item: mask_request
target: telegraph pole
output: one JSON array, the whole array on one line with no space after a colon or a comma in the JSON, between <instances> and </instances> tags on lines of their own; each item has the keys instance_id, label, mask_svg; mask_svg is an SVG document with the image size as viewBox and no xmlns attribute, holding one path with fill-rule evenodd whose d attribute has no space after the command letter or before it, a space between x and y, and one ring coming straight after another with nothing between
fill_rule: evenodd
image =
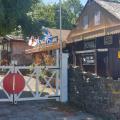
<instances>
[{"instance_id":1,"label":"telegraph pole","mask_svg":"<svg viewBox=\"0 0 120 120\"><path fill-rule=\"evenodd\" d=\"M61 0L59 0L60 9L59 14L60 12L60 82L61 80L60 84L61 82L60 86L62 87L63 82L62 81L62 5ZM62 92L59 93L62 94Z\"/></svg>"}]
</instances>

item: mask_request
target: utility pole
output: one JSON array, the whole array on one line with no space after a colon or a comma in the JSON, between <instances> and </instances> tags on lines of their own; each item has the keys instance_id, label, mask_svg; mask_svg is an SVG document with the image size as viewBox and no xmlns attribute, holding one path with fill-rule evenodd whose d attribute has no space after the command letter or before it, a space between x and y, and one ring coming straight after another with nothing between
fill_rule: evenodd
<instances>
[{"instance_id":1,"label":"utility pole","mask_svg":"<svg viewBox=\"0 0 120 120\"><path fill-rule=\"evenodd\" d=\"M59 0L60 6L60 60L62 63L62 5L61 0ZM62 65L62 64L61 63L61 65Z\"/></svg>"},{"instance_id":2,"label":"utility pole","mask_svg":"<svg viewBox=\"0 0 120 120\"><path fill-rule=\"evenodd\" d=\"M62 88L62 5L61 0L59 0L60 9L59 14L60 12L60 77L61 83L60 81L61 84L60 85ZM59 93L62 94L62 93L63 92Z\"/></svg>"}]
</instances>

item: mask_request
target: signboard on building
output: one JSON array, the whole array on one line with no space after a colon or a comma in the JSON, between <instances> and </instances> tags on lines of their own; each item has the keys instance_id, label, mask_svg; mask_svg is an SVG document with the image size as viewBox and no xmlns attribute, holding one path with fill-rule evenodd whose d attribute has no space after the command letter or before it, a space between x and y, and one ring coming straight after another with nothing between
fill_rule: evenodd
<instances>
[{"instance_id":1,"label":"signboard on building","mask_svg":"<svg viewBox=\"0 0 120 120\"><path fill-rule=\"evenodd\" d=\"M93 52L93 54L91 53L89 54L83 54L83 59L82 57L83 63L83 65L94 65L95 63L95 57Z\"/></svg>"},{"instance_id":2,"label":"signboard on building","mask_svg":"<svg viewBox=\"0 0 120 120\"><path fill-rule=\"evenodd\" d=\"M104 45L109 45L113 44L113 37L111 36L105 36L104 41Z\"/></svg>"},{"instance_id":3,"label":"signboard on building","mask_svg":"<svg viewBox=\"0 0 120 120\"><path fill-rule=\"evenodd\" d=\"M91 40L93 41L85 41L84 44L84 49L94 49L96 47L95 42L96 41Z\"/></svg>"}]
</instances>

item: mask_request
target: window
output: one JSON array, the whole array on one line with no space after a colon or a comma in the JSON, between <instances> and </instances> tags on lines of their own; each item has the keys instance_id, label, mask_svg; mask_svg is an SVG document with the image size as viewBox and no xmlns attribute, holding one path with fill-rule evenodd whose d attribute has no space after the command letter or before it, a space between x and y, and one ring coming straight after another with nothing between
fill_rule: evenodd
<instances>
[{"instance_id":1,"label":"window","mask_svg":"<svg viewBox=\"0 0 120 120\"><path fill-rule=\"evenodd\" d=\"M4 45L0 44L0 51L3 50L3 46Z\"/></svg>"},{"instance_id":2,"label":"window","mask_svg":"<svg viewBox=\"0 0 120 120\"><path fill-rule=\"evenodd\" d=\"M84 16L83 19L83 28L86 29L88 28L88 16Z\"/></svg>"},{"instance_id":3,"label":"window","mask_svg":"<svg viewBox=\"0 0 120 120\"><path fill-rule=\"evenodd\" d=\"M4 46L4 50L7 50L7 43L5 43Z\"/></svg>"},{"instance_id":4,"label":"window","mask_svg":"<svg viewBox=\"0 0 120 120\"><path fill-rule=\"evenodd\" d=\"M95 25L99 25L100 23L100 11L96 11L94 17L94 19Z\"/></svg>"}]
</instances>

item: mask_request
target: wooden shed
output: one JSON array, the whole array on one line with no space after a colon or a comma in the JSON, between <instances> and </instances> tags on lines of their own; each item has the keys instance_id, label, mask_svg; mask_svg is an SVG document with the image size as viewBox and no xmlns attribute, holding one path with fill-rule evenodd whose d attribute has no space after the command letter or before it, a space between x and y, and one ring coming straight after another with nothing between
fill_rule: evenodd
<instances>
[{"instance_id":1,"label":"wooden shed","mask_svg":"<svg viewBox=\"0 0 120 120\"><path fill-rule=\"evenodd\" d=\"M120 27L120 3L118 2L112 2L108 0L88 0L88 1L76 23L76 28L72 30L68 36L67 47L68 50L70 54L69 61L70 64L79 65L83 71L87 71L90 72L95 73L101 76L111 77L118 78L120 77Z\"/></svg>"},{"instance_id":2,"label":"wooden shed","mask_svg":"<svg viewBox=\"0 0 120 120\"><path fill-rule=\"evenodd\" d=\"M8 36L3 37L1 40L1 55L0 53L1 59L1 65L9 65L13 63L13 62L17 65L28 65L32 63L32 57L30 55L26 55L25 53L25 49L26 49L30 48L23 38L18 36L6 35Z\"/></svg>"}]
</instances>

